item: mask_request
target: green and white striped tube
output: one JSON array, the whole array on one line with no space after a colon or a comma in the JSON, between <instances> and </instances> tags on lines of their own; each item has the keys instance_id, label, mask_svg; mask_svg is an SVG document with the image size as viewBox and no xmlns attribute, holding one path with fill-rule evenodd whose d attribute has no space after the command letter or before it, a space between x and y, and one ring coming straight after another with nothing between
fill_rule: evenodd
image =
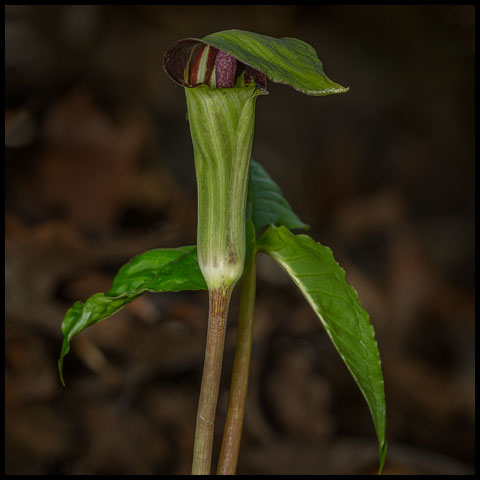
<instances>
[{"instance_id":1,"label":"green and white striped tube","mask_svg":"<svg viewBox=\"0 0 480 480\"><path fill-rule=\"evenodd\" d=\"M198 219L197 242L199 265L210 290L222 287L232 287L240 278L244 269L245 253L245 215L248 175L254 131L256 98L265 92L253 84L249 86L229 88L212 88L207 85L203 85L193 88L185 88L194 153L198 190Z\"/></svg>"}]
</instances>

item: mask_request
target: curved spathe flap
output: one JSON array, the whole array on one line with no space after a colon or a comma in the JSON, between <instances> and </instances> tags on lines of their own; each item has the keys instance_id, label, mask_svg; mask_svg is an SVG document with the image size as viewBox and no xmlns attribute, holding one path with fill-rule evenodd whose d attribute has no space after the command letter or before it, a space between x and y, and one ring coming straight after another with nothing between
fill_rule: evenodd
<instances>
[{"instance_id":1,"label":"curved spathe flap","mask_svg":"<svg viewBox=\"0 0 480 480\"><path fill-rule=\"evenodd\" d=\"M240 30L227 30L208 35L202 39L187 39L179 41L170 47L165 56L164 61L165 70L174 81L183 86L191 87L206 83L212 86L225 86L216 84L216 71L218 67L219 51L227 53L237 60L235 82L243 75L247 82L254 82L265 89L265 77L274 82L288 85L300 92L311 95L325 95L345 92L349 90L330 80L323 71L323 66L313 47L300 40L292 38L276 38Z\"/></svg>"}]
</instances>

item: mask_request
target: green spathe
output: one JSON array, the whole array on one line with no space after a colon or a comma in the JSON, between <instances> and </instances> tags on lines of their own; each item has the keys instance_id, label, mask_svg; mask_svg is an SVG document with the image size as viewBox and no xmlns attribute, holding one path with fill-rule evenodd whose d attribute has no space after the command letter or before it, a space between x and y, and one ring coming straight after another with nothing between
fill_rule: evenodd
<instances>
[{"instance_id":1,"label":"green spathe","mask_svg":"<svg viewBox=\"0 0 480 480\"><path fill-rule=\"evenodd\" d=\"M213 88L203 85L193 88L185 88L190 126L194 152L198 194L198 211L197 244L199 265L209 289L233 285L237 282L243 273L245 257L245 215L249 168L254 130L256 98L265 93L254 85L231 88Z\"/></svg>"}]
</instances>

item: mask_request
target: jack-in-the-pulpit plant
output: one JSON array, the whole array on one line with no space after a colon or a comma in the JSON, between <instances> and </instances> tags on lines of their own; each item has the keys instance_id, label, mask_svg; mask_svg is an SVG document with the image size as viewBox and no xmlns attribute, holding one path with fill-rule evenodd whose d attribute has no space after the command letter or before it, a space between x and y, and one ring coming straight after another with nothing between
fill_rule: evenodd
<instances>
[{"instance_id":1,"label":"jack-in-the-pulpit plant","mask_svg":"<svg viewBox=\"0 0 480 480\"><path fill-rule=\"evenodd\" d=\"M242 287L237 339L229 401L217 472L221 474L235 474L238 459L247 387L252 338L252 325L255 299L256 255L261 252L270 256L287 272L315 312L367 401L379 442L380 473L383 467L386 452L384 387L379 354L372 325L353 288L346 282L345 273L335 260L331 251L304 234L296 235L291 230L308 228L292 210L279 189L261 165L251 160L257 98L267 93L267 80L288 85L301 93L318 96L348 91L327 77L314 49L302 41L291 38L279 39L240 30L227 30L198 39L185 39L173 44L164 55L164 68L169 77L185 90L194 155L198 194L197 246L150 250L136 257L121 268L108 292L93 295L85 303L77 302L66 313L62 327L64 338L59 363L60 376L63 384L63 359L70 349L70 340L86 327L108 317L145 292L156 292L207 289L209 297L209 312L204 367L197 416L192 468L192 474L210 474L215 416L221 371L226 326L231 292L241 279Z\"/></svg>"}]
</instances>

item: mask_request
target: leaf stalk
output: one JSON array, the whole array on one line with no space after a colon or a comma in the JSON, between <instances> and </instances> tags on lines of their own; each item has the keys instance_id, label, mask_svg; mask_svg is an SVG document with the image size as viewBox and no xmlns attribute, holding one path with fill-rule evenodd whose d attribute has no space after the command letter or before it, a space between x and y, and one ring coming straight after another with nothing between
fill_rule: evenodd
<instances>
[{"instance_id":1,"label":"leaf stalk","mask_svg":"<svg viewBox=\"0 0 480 480\"><path fill-rule=\"evenodd\" d=\"M254 254L242 280L242 287L236 347L234 361L228 407L217 472L220 475L235 475L239 455L248 383L249 369L252 345L253 317L255 304L256 282L256 255Z\"/></svg>"}]
</instances>

